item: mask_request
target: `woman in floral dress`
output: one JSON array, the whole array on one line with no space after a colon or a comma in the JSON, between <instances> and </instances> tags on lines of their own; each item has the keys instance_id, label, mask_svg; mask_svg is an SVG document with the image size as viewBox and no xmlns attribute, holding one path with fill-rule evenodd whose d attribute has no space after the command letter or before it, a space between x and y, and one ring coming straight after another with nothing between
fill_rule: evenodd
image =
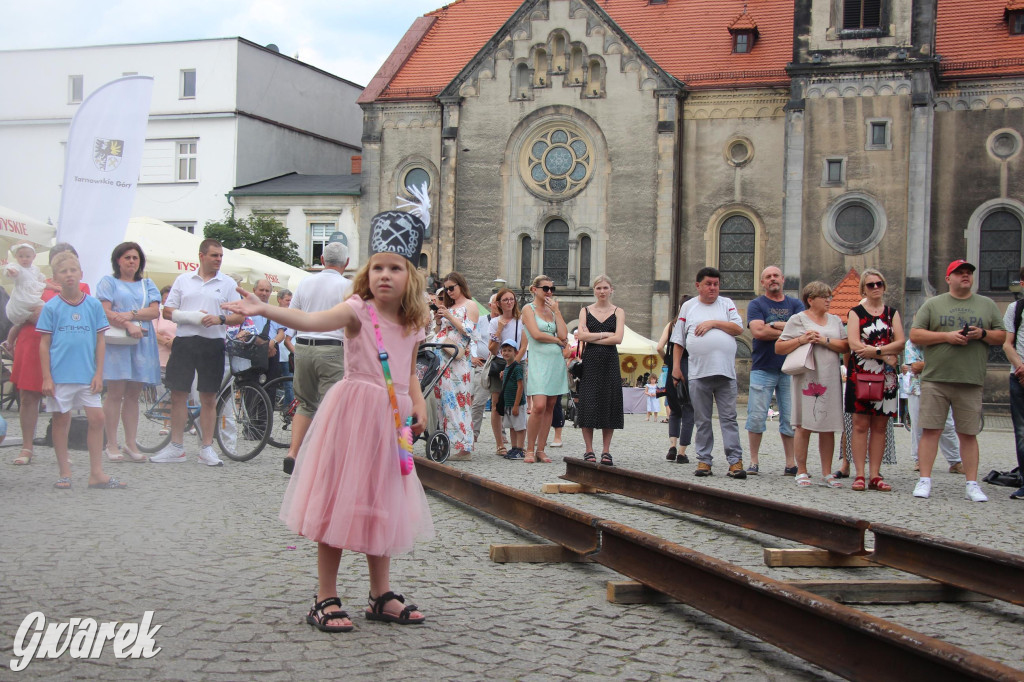
<instances>
[{"instance_id":1,"label":"woman in floral dress","mask_svg":"<svg viewBox=\"0 0 1024 682\"><path fill-rule=\"evenodd\" d=\"M469 353L472 336L479 318L479 311L473 301L465 279L459 272L451 272L443 279L444 291L435 314L435 322L438 326L436 342L458 345L458 356L444 372L434 390L438 406L438 425L449 437L453 460L469 460L474 446L472 423L472 396L471 385L473 373Z\"/></svg>"},{"instance_id":2,"label":"woman in floral dress","mask_svg":"<svg viewBox=\"0 0 1024 682\"><path fill-rule=\"evenodd\" d=\"M844 430L840 354L849 351L845 326L839 316L828 314L828 307L832 297L831 288L825 283L815 281L805 286L801 295L806 310L791 317L775 345L778 355L790 354L803 344L813 344L812 351L816 369L791 377L793 401L792 423L795 428L795 454L797 465L796 484L808 488L812 483L806 468L811 434L817 432L823 480L825 485L832 488L842 487L836 476L830 474L832 458L835 446L835 433Z\"/></svg>"}]
</instances>

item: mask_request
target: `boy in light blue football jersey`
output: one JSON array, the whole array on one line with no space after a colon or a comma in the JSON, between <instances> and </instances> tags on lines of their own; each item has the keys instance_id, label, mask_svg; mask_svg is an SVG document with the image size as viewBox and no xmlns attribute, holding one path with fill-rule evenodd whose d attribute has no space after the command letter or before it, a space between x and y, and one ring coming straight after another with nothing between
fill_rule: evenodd
<instances>
[{"instance_id":1,"label":"boy in light blue football jersey","mask_svg":"<svg viewBox=\"0 0 1024 682\"><path fill-rule=\"evenodd\" d=\"M54 279L61 288L61 293L44 305L35 328L42 333L39 353L43 380L42 391L47 398L47 409L52 412L52 436L61 475L54 487L60 489L71 489L71 473L68 455L68 438L72 409L84 409L88 419L88 445L90 460L89 488L122 489L127 485L103 473L102 459L104 415L100 396L103 386L102 374L105 346L104 332L109 326L105 312L99 301L79 290L82 274L78 258L70 252L63 252L55 256L51 265Z\"/></svg>"}]
</instances>

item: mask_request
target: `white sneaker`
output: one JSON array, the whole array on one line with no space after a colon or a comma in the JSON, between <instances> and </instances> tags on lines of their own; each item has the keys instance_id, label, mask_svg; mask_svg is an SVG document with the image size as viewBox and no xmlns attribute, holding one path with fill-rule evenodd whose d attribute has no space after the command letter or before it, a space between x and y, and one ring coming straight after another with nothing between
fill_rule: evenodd
<instances>
[{"instance_id":1,"label":"white sneaker","mask_svg":"<svg viewBox=\"0 0 1024 682\"><path fill-rule=\"evenodd\" d=\"M975 502L987 502L988 498L982 490L976 481L969 481L966 485L965 498Z\"/></svg>"},{"instance_id":2,"label":"white sneaker","mask_svg":"<svg viewBox=\"0 0 1024 682\"><path fill-rule=\"evenodd\" d=\"M198 456L199 462L211 466L223 466L223 461L218 458L213 449L212 446L203 446L200 451Z\"/></svg>"},{"instance_id":3,"label":"white sneaker","mask_svg":"<svg viewBox=\"0 0 1024 682\"><path fill-rule=\"evenodd\" d=\"M913 492L913 497L923 498L927 498L930 496L931 486L931 479L922 477L917 483Z\"/></svg>"},{"instance_id":4,"label":"white sneaker","mask_svg":"<svg viewBox=\"0 0 1024 682\"><path fill-rule=\"evenodd\" d=\"M174 463L187 461L183 446L171 443L166 446L157 453L149 458L152 463Z\"/></svg>"}]
</instances>

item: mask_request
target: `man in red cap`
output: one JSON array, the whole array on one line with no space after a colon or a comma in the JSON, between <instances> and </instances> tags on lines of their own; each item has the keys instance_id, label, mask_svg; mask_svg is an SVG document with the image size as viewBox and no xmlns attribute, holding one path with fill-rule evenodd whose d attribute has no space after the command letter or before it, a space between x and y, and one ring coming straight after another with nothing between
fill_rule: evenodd
<instances>
[{"instance_id":1,"label":"man in red cap","mask_svg":"<svg viewBox=\"0 0 1024 682\"><path fill-rule=\"evenodd\" d=\"M998 308L991 299L972 292L975 266L959 258L948 265L946 275L949 292L935 296L924 303L915 316L910 334L910 340L924 351L925 365L922 375L919 416L922 432L918 450L921 477L913 493L915 497L928 498L931 491L931 470L937 452L938 440L951 407L960 446L961 456L967 480L965 497L976 502L988 501L977 482L979 452L977 438L982 426L982 398L989 346L1003 344L1005 329Z\"/></svg>"}]
</instances>

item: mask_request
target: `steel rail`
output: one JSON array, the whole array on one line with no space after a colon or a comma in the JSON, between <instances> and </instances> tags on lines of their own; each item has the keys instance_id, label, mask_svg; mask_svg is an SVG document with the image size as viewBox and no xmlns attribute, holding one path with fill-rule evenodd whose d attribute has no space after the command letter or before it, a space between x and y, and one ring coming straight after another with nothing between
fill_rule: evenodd
<instances>
[{"instance_id":1,"label":"steel rail","mask_svg":"<svg viewBox=\"0 0 1024 682\"><path fill-rule=\"evenodd\" d=\"M1023 680L1024 673L956 646L764 576L615 522L603 521L597 525L602 535L601 550L590 558L712 616L847 679L898 682L961 679Z\"/></svg>"},{"instance_id":2,"label":"steel rail","mask_svg":"<svg viewBox=\"0 0 1024 682\"><path fill-rule=\"evenodd\" d=\"M848 607L645 533L496 482L416 457L417 472L423 485L576 551L588 553L590 559L673 597L810 662L849 679L894 681L952 679L1024 680L1024 673L960 648Z\"/></svg>"},{"instance_id":3,"label":"steel rail","mask_svg":"<svg viewBox=\"0 0 1024 682\"><path fill-rule=\"evenodd\" d=\"M967 543L960 542L884 524L871 524L870 529L875 538L874 551L868 558L873 562L1024 606L1024 557Z\"/></svg>"},{"instance_id":4,"label":"steel rail","mask_svg":"<svg viewBox=\"0 0 1024 682\"><path fill-rule=\"evenodd\" d=\"M566 473L560 478L610 492L787 539L845 555L859 555L868 553L864 547L865 530L870 526L867 521L703 486L663 477L654 476L635 471L592 464L581 459L565 457Z\"/></svg>"}]
</instances>

